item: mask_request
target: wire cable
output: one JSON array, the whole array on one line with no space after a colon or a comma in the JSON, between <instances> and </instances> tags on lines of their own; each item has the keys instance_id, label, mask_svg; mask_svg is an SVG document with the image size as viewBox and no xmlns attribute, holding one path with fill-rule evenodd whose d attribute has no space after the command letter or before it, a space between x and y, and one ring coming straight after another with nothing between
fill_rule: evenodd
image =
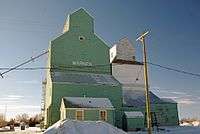
<instances>
[{"instance_id":1,"label":"wire cable","mask_svg":"<svg viewBox=\"0 0 200 134\"><path fill-rule=\"evenodd\" d=\"M33 61L38 58L48 53L49 51L48 50L34 57L30 57L32 58L24 62L9 69L1 73L0 74L0 75L3 79L3 75L7 73L20 67L32 61Z\"/></svg>"},{"instance_id":2,"label":"wire cable","mask_svg":"<svg viewBox=\"0 0 200 134\"><path fill-rule=\"evenodd\" d=\"M78 67L79 69L82 68L94 68L110 66L110 64L103 64L88 66L77 66L73 65L69 66L56 66L51 68L47 67L37 67L23 68L19 68L22 66L42 56L48 53L48 51L46 51L44 52L39 55L35 57L33 57L30 59L22 63L11 68L0 68L0 70L7 70L1 73L0 74L0 75L3 79L3 75L13 70L45 70L49 69L64 70L70 69L70 71L77 71ZM173 71L180 73L189 75L194 76L200 78L200 74L195 73L186 71L166 66L165 66L158 64L150 62L147 62L147 64L161 68L168 70ZM138 75L141 73L141 69L138 73ZM139 76L137 76L138 79ZM141 63L143 63L142 61Z\"/></svg>"},{"instance_id":3,"label":"wire cable","mask_svg":"<svg viewBox=\"0 0 200 134\"><path fill-rule=\"evenodd\" d=\"M169 67L158 64L149 62L147 62L148 64L159 67L165 69L172 71L178 72L184 74L191 75L192 76L199 77L200 79L200 74L190 72L183 70L181 70Z\"/></svg>"},{"instance_id":4,"label":"wire cable","mask_svg":"<svg viewBox=\"0 0 200 134\"><path fill-rule=\"evenodd\" d=\"M13 70L42 70L53 69L62 70L71 69L69 68L73 69L82 68L86 68L101 67L110 66L110 64L101 65L85 66L58 66L50 68L48 67L38 67L22 68L18 68L23 65L24 65L24 62L22 65L21 63L19 67L19 65L12 68L0 68L0 70L8 70L0 74L1 75L2 75L9 72ZM180 73L194 76L199 77L200 77L200 74L189 72L182 70L177 69L169 67L154 63L148 62L148 64L158 67L168 70L173 71ZM33 60L34 59L30 59L29 61L25 63L25 64L29 62ZM141 72L137 74L139 74L142 72L140 71Z\"/></svg>"},{"instance_id":5,"label":"wire cable","mask_svg":"<svg viewBox=\"0 0 200 134\"><path fill-rule=\"evenodd\" d=\"M137 74L137 76L134 82L135 85L136 83L139 79L140 75L142 71L143 66L140 66L140 68Z\"/></svg>"}]
</instances>

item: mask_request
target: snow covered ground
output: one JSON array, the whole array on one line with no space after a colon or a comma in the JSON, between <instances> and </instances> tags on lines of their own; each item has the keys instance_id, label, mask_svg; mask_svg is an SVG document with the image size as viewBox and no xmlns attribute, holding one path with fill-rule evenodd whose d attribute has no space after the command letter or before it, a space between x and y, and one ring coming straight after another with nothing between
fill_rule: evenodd
<instances>
[{"instance_id":1,"label":"snow covered ground","mask_svg":"<svg viewBox=\"0 0 200 134\"><path fill-rule=\"evenodd\" d=\"M147 134L147 131L133 132L129 132L127 133L105 122L97 121L82 121L70 120L66 120L64 121L59 121L55 124L49 128L43 133L46 134ZM155 131L154 130L153 134L200 134L200 127L188 126L176 126L172 127L160 127L160 128L159 132Z\"/></svg>"},{"instance_id":2,"label":"snow covered ground","mask_svg":"<svg viewBox=\"0 0 200 134\"><path fill-rule=\"evenodd\" d=\"M127 134L127 133L124 132L116 128L111 125L105 126L103 125L97 126L98 122L95 126L97 127L95 127L91 124L88 122L90 124L84 124L81 128L81 125L77 126L75 122L74 126L75 124L76 126L75 128L70 126L64 128L68 131L65 133L63 130L58 132L61 132L57 134L61 134L81 134L101 134ZM161 127L162 129L166 129L164 130L160 130L160 132L158 132L154 131L153 134L200 134L200 127L184 126L178 126L176 127ZM41 133L39 128L33 127L32 129L32 127L22 131L21 132L20 128L15 128L16 131L8 132L0 132L2 134L43 134ZM57 129L51 129L51 131L47 130L45 134L54 134L59 131L55 130ZM128 132L128 134L141 134L147 134L147 132ZM55 128L55 125L54 127L52 126L51 128ZM109 126L109 130L108 128Z\"/></svg>"},{"instance_id":3,"label":"snow covered ground","mask_svg":"<svg viewBox=\"0 0 200 134\"><path fill-rule=\"evenodd\" d=\"M160 127L163 129L159 131L160 132L154 131L153 134L200 134L200 127L184 126L175 126L177 127L173 126L175 127ZM147 132L128 132L128 134L147 134Z\"/></svg>"},{"instance_id":4,"label":"snow covered ground","mask_svg":"<svg viewBox=\"0 0 200 134\"><path fill-rule=\"evenodd\" d=\"M41 130L40 129L40 128L35 127L31 127L27 128L24 130L20 130L20 127L15 127L15 131L14 131L0 132L2 134L42 134Z\"/></svg>"}]
</instances>

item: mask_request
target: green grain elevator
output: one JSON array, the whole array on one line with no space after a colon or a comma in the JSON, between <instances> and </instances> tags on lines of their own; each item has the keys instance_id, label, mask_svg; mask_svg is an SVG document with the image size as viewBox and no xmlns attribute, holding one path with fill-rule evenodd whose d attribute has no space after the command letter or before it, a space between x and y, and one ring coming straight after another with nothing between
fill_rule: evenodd
<instances>
[{"instance_id":1,"label":"green grain elevator","mask_svg":"<svg viewBox=\"0 0 200 134\"><path fill-rule=\"evenodd\" d=\"M44 86L44 123L45 127L49 127L60 119L60 110L61 102L62 98L67 97L83 97L104 98L108 98L111 102L115 110L115 126L122 127L122 91L120 83L111 75L111 68L109 60L109 48L105 42L97 36L94 32L94 20L84 9L80 9L76 11L69 15L64 27L63 33L59 36L50 42L47 67L52 68L47 71L46 82L43 82Z\"/></svg>"}]
</instances>

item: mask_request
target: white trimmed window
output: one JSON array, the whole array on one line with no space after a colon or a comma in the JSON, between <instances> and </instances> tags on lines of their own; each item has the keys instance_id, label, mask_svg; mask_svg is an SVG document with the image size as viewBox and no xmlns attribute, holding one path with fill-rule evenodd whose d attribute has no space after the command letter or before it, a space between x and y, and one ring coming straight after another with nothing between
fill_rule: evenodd
<instances>
[{"instance_id":1,"label":"white trimmed window","mask_svg":"<svg viewBox=\"0 0 200 134\"><path fill-rule=\"evenodd\" d=\"M84 120L84 110L76 110L76 120Z\"/></svg>"},{"instance_id":2,"label":"white trimmed window","mask_svg":"<svg viewBox=\"0 0 200 134\"><path fill-rule=\"evenodd\" d=\"M105 121L107 121L107 111L105 110L100 110L99 112L99 116L100 120Z\"/></svg>"}]
</instances>

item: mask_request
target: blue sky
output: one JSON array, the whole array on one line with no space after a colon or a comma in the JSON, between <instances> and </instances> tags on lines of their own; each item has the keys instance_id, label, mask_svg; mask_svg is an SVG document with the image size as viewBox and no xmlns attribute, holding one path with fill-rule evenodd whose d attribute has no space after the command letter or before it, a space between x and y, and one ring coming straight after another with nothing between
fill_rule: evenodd
<instances>
[{"instance_id":1,"label":"blue sky","mask_svg":"<svg viewBox=\"0 0 200 134\"><path fill-rule=\"evenodd\" d=\"M94 18L95 22L95 31L110 47L115 42L126 36L133 42L136 49L136 58L141 61L142 52L141 45L135 40L138 35L145 30L150 30L150 34L147 39L149 61L163 65L200 74L199 68L200 68L199 54L200 48L200 7L200 2L197 0L182 0L166 1L156 0L152 1L144 0L98 0L45 0L0 0L0 46L1 50L0 57L0 67L11 67L31 57L40 53L44 50L48 48L49 41L54 37L61 33L64 22L68 14L81 7L85 8ZM0 79L0 113L4 111L6 104L8 117L21 113L27 112L30 114L40 113L40 109L42 81L45 77L45 70L39 70L35 71L13 71L5 75L5 79ZM200 93L199 86L200 78L190 76L158 68L159 67L149 66L149 70L151 89L153 92L162 97L172 98L178 102L180 117L196 117L200 118ZM44 56L37 60L23 67L45 67L47 57Z\"/></svg>"}]
</instances>

